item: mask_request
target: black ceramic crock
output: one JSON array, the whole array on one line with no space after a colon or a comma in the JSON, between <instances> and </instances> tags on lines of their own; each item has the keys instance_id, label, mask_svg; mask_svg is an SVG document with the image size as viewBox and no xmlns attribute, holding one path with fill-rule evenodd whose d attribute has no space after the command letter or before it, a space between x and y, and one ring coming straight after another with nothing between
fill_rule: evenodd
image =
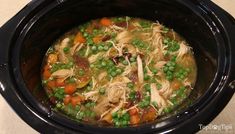
<instances>
[{"instance_id":1,"label":"black ceramic crock","mask_svg":"<svg viewBox=\"0 0 235 134\"><path fill-rule=\"evenodd\" d=\"M35 0L30 3L4 25L0 28L0 92L9 104L22 119L39 132L44 133L108 133L161 133L190 133L198 131L201 124L205 125L215 118L228 102L234 93L235 79L235 21L230 15L210 1L208 0ZM190 107L180 106L178 112L172 113L170 117L165 117L160 120L136 126L132 126L124 128L118 128L97 126L71 120L62 114L52 111L51 106L45 95L44 91L40 83L40 69L43 57L46 51L53 42L61 35L70 29L92 19L100 18L106 16L124 16L139 17L154 21L157 20L161 23L173 29L184 37L192 46L194 51L198 69L198 76L196 85L190 96L184 103Z\"/></svg>"}]
</instances>

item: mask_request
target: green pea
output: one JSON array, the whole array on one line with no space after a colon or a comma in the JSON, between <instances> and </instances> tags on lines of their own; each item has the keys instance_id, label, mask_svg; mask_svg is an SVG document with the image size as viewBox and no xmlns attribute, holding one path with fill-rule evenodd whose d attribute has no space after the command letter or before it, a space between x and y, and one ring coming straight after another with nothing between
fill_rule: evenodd
<instances>
[{"instance_id":1,"label":"green pea","mask_svg":"<svg viewBox=\"0 0 235 134\"><path fill-rule=\"evenodd\" d=\"M135 85L131 82L129 82L128 84L127 82L127 87L131 88L131 90L134 86Z\"/></svg>"},{"instance_id":2,"label":"green pea","mask_svg":"<svg viewBox=\"0 0 235 134\"><path fill-rule=\"evenodd\" d=\"M90 67L93 68L96 66L93 64L91 64Z\"/></svg>"},{"instance_id":3,"label":"green pea","mask_svg":"<svg viewBox=\"0 0 235 134\"><path fill-rule=\"evenodd\" d=\"M145 106L143 102L141 102L143 101L139 102L138 106L141 108L144 108Z\"/></svg>"},{"instance_id":4,"label":"green pea","mask_svg":"<svg viewBox=\"0 0 235 134\"><path fill-rule=\"evenodd\" d=\"M145 84L144 87L147 92L150 92L151 89L150 84Z\"/></svg>"},{"instance_id":5,"label":"green pea","mask_svg":"<svg viewBox=\"0 0 235 134\"><path fill-rule=\"evenodd\" d=\"M101 46L98 46L98 50L101 51L103 50L103 46L99 45Z\"/></svg>"},{"instance_id":6,"label":"green pea","mask_svg":"<svg viewBox=\"0 0 235 134\"><path fill-rule=\"evenodd\" d=\"M91 47L92 51L96 51L97 49L97 47L95 46L93 46Z\"/></svg>"},{"instance_id":7,"label":"green pea","mask_svg":"<svg viewBox=\"0 0 235 134\"><path fill-rule=\"evenodd\" d=\"M164 66L163 69L164 72L167 72L168 71L168 67L166 66Z\"/></svg>"},{"instance_id":8,"label":"green pea","mask_svg":"<svg viewBox=\"0 0 235 134\"><path fill-rule=\"evenodd\" d=\"M76 83L75 78L71 77L73 78L69 78L68 81L68 83L75 83L75 81Z\"/></svg>"},{"instance_id":9,"label":"green pea","mask_svg":"<svg viewBox=\"0 0 235 134\"><path fill-rule=\"evenodd\" d=\"M93 40L90 38L88 39L87 40L87 44L90 46L94 44Z\"/></svg>"},{"instance_id":10,"label":"green pea","mask_svg":"<svg viewBox=\"0 0 235 134\"><path fill-rule=\"evenodd\" d=\"M166 74L169 76L174 74L170 71L167 71Z\"/></svg>"},{"instance_id":11,"label":"green pea","mask_svg":"<svg viewBox=\"0 0 235 134\"><path fill-rule=\"evenodd\" d=\"M106 65L107 65L105 61L102 61L101 64L104 68Z\"/></svg>"},{"instance_id":12,"label":"green pea","mask_svg":"<svg viewBox=\"0 0 235 134\"><path fill-rule=\"evenodd\" d=\"M113 61L109 60L108 61L108 66L113 66L114 65Z\"/></svg>"},{"instance_id":13,"label":"green pea","mask_svg":"<svg viewBox=\"0 0 235 134\"><path fill-rule=\"evenodd\" d=\"M131 62L135 62L137 60L133 57L131 57L130 60Z\"/></svg>"},{"instance_id":14,"label":"green pea","mask_svg":"<svg viewBox=\"0 0 235 134\"><path fill-rule=\"evenodd\" d=\"M88 33L85 32L83 35L84 37L88 37Z\"/></svg>"},{"instance_id":15,"label":"green pea","mask_svg":"<svg viewBox=\"0 0 235 134\"><path fill-rule=\"evenodd\" d=\"M170 66L169 69L170 71L174 71L175 68L172 66Z\"/></svg>"},{"instance_id":16,"label":"green pea","mask_svg":"<svg viewBox=\"0 0 235 134\"><path fill-rule=\"evenodd\" d=\"M90 103L89 102L85 104L85 107L89 108L90 107L91 107Z\"/></svg>"},{"instance_id":17,"label":"green pea","mask_svg":"<svg viewBox=\"0 0 235 134\"><path fill-rule=\"evenodd\" d=\"M56 106L57 108L61 108L62 106L62 104L61 103L57 103Z\"/></svg>"},{"instance_id":18,"label":"green pea","mask_svg":"<svg viewBox=\"0 0 235 134\"><path fill-rule=\"evenodd\" d=\"M119 113L115 112L113 114L112 112L112 117L115 118L119 115L117 114Z\"/></svg>"},{"instance_id":19,"label":"green pea","mask_svg":"<svg viewBox=\"0 0 235 134\"><path fill-rule=\"evenodd\" d=\"M158 71L157 69L153 69L152 71L155 75L156 73L157 75Z\"/></svg>"},{"instance_id":20,"label":"green pea","mask_svg":"<svg viewBox=\"0 0 235 134\"><path fill-rule=\"evenodd\" d=\"M144 80L149 80L150 78L150 76L146 74L144 76Z\"/></svg>"},{"instance_id":21,"label":"green pea","mask_svg":"<svg viewBox=\"0 0 235 134\"><path fill-rule=\"evenodd\" d=\"M122 73L122 69L119 68L116 70L117 74L121 74Z\"/></svg>"},{"instance_id":22,"label":"green pea","mask_svg":"<svg viewBox=\"0 0 235 134\"><path fill-rule=\"evenodd\" d=\"M173 80L173 76L171 75L167 76L166 75L167 80Z\"/></svg>"},{"instance_id":23,"label":"green pea","mask_svg":"<svg viewBox=\"0 0 235 134\"><path fill-rule=\"evenodd\" d=\"M150 102L145 100L143 102L145 107L149 105Z\"/></svg>"},{"instance_id":24,"label":"green pea","mask_svg":"<svg viewBox=\"0 0 235 134\"><path fill-rule=\"evenodd\" d=\"M128 65L128 63L125 59L122 63L125 65Z\"/></svg>"},{"instance_id":25,"label":"green pea","mask_svg":"<svg viewBox=\"0 0 235 134\"><path fill-rule=\"evenodd\" d=\"M168 108L164 108L163 111L166 113L170 113L171 112L171 108L167 107Z\"/></svg>"},{"instance_id":26,"label":"green pea","mask_svg":"<svg viewBox=\"0 0 235 134\"><path fill-rule=\"evenodd\" d=\"M68 48L70 47L66 47L63 49L64 53L68 53L70 49Z\"/></svg>"},{"instance_id":27,"label":"green pea","mask_svg":"<svg viewBox=\"0 0 235 134\"><path fill-rule=\"evenodd\" d=\"M100 94L103 95L105 94L105 88L100 88L99 91Z\"/></svg>"},{"instance_id":28,"label":"green pea","mask_svg":"<svg viewBox=\"0 0 235 134\"><path fill-rule=\"evenodd\" d=\"M108 46L104 46L104 48L102 48L106 51L110 48Z\"/></svg>"},{"instance_id":29,"label":"green pea","mask_svg":"<svg viewBox=\"0 0 235 134\"><path fill-rule=\"evenodd\" d=\"M78 73L79 73L80 76L82 76L86 73L85 72L83 69L80 69Z\"/></svg>"},{"instance_id":30,"label":"green pea","mask_svg":"<svg viewBox=\"0 0 235 134\"><path fill-rule=\"evenodd\" d=\"M111 76L114 77L118 74L115 72L111 72Z\"/></svg>"}]
</instances>

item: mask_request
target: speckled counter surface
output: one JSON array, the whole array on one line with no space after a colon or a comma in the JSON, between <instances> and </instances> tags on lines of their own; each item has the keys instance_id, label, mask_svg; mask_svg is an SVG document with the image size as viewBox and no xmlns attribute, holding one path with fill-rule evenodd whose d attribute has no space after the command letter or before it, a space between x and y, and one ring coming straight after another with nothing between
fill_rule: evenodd
<instances>
[{"instance_id":1,"label":"speckled counter surface","mask_svg":"<svg viewBox=\"0 0 235 134\"><path fill-rule=\"evenodd\" d=\"M34 130L27 124L21 119L17 116L17 115L10 107L6 102L0 94L0 134L35 134L39 133ZM226 131L219 131L221 130L216 131L206 130L198 132L201 134L212 133L235 133L235 115L234 117L235 109L235 96L233 96L229 103L223 111L210 123L211 125L232 127L232 130ZM9 19L13 16L29 2L31 0L0 0L0 26L1 26ZM235 0L212 0L227 11L235 17Z\"/></svg>"}]
</instances>

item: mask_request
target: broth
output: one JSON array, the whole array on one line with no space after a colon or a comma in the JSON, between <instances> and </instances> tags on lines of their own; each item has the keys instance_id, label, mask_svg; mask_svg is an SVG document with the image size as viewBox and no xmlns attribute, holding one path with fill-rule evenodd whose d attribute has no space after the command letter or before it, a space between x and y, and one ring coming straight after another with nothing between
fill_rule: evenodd
<instances>
[{"instance_id":1,"label":"broth","mask_svg":"<svg viewBox=\"0 0 235 134\"><path fill-rule=\"evenodd\" d=\"M174 31L158 23L138 18L122 17L114 17L112 18L103 18L91 21L71 30L57 40L48 50L44 59L42 71L42 83L48 96L53 104L55 105L55 109L62 112L75 120L101 124L113 125L117 127L121 127L143 123L155 120L171 112L187 98L194 86L196 80L197 70L195 61L192 49L185 40Z\"/></svg>"}]
</instances>

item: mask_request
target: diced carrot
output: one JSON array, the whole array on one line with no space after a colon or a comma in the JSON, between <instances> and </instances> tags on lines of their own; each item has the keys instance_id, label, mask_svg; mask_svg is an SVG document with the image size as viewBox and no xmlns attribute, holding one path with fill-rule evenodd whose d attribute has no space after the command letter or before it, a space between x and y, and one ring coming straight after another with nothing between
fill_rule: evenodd
<instances>
[{"instance_id":1,"label":"diced carrot","mask_svg":"<svg viewBox=\"0 0 235 134\"><path fill-rule=\"evenodd\" d=\"M83 37L82 33L78 32L74 40L74 44L81 43L85 43L86 41L87 40Z\"/></svg>"},{"instance_id":2,"label":"diced carrot","mask_svg":"<svg viewBox=\"0 0 235 134\"><path fill-rule=\"evenodd\" d=\"M58 59L57 54L49 54L48 57L48 63L53 64L56 62L57 62Z\"/></svg>"},{"instance_id":3,"label":"diced carrot","mask_svg":"<svg viewBox=\"0 0 235 134\"><path fill-rule=\"evenodd\" d=\"M179 89L181 85L179 81L176 80L172 81L172 82L171 86L173 90L178 90Z\"/></svg>"},{"instance_id":4,"label":"diced carrot","mask_svg":"<svg viewBox=\"0 0 235 134\"><path fill-rule=\"evenodd\" d=\"M50 80L52 81L48 81L47 86L52 89L52 88L56 87L56 84L54 80Z\"/></svg>"},{"instance_id":5,"label":"diced carrot","mask_svg":"<svg viewBox=\"0 0 235 134\"><path fill-rule=\"evenodd\" d=\"M66 94L70 94L70 95L74 93L76 90L76 84L68 84L66 85L65 86L65 92Z\"/></svg>"},{"instance_id":6,"label":"diced carrot","mask_svg":"<svg viewBox=\"0 0 235 134\"><path fill-rule=\"evenodd\" d=\"M81 103L82 102L82 98L79 96L75 96L71 98L71 102L72 106L74 106L75 108L76 105Z\"/></svg>"},{"instance_id":7,"label":"diced carrot","mask_svg":"<svg viewBox=\"0 0 235 134\"><path fill-rule=\"evenodd\" d=\"M69 104L71 100L71 96L69 94L67 97L66 95L64 99L63 100L63 101L65 105Z\"/></svg>"},{"instance_id":8,"label":"diced carrot","mask_svg":"<svg viewBox=\"0 0 235 134\"><path fill-rule=\"evenodd\" d=\"M142 120L145 122L151 121L155 119L157 117L157 113L155 109L152 107L151 107L147 109L146 108L142 116Z\"/></svg>"},{"instance_id":9,"label":"diced carrot","mask_svg":"<svg viewBox=\"0 0 235 134\"><path fill-rule=\"evenodd\" d=\"M65 86L64 78L60 78L56 79L56 86L58 87Z\"/></svg>"},{"instance_id":10,"label":"diced carrot","mask_svg":"<svg viewBox=\"0 0 235 134\"><path fill-rule=\"evenodd\" d=\"M134 115L138 113L137 109L135 108L131 109L130 108L129 113L130 115Z\"/></svg>"},{"instance_id":11,"label":"diced carrot","mask_svg":"<svg viewBox=\"0 0 235 134\"><path fill-rule=\"evenodd\" d=\"M87 33L92 34L94 27L93 25L89 25L86 30Z\"/></svg>"},{"instance_id":12,"label":"diced carrot","mask_svg":"<svg viewBox=\"0 0 235 134\"><path fill-rule=\"evenodd\" d=\"M100 20L100 24L104 26L110 26L112 23L113 22L109 19L107 18L103 18Z\"/></svg>"},{"instance_id":13,"label":"diced carrot","mask_svg":"<svg viewBox=\"0 0 235 134\"><path fill-rule=\"evenodd\" d=\"M49 65L45 65L44 67L43 74L43 78L45 79L49 79L49 78L51 75L50 71L49 68L50 70Z\"/></svg>"},{"instance_id":14,"label":"diced carrot","mask_svg":"<svg viewBox=\"0 0 235 134\"><path fill-rule=\"evenodd\" d=\"M100 43L102 40L102 36L96 36L93 38L93 42L96 44Z\"/></svg>"},{"instance_id":15,"label":"diced carrot","mask_svg":"<svg viewBox=\"0 0 235 134\"><path fill-rule=\"evenodd\" d=\"M131 115L130 118L130 124L135 125L135 124L139 124L140 120L140 118L138 114L134 114L136 115Z\"/></svg>"}]
</instances>

